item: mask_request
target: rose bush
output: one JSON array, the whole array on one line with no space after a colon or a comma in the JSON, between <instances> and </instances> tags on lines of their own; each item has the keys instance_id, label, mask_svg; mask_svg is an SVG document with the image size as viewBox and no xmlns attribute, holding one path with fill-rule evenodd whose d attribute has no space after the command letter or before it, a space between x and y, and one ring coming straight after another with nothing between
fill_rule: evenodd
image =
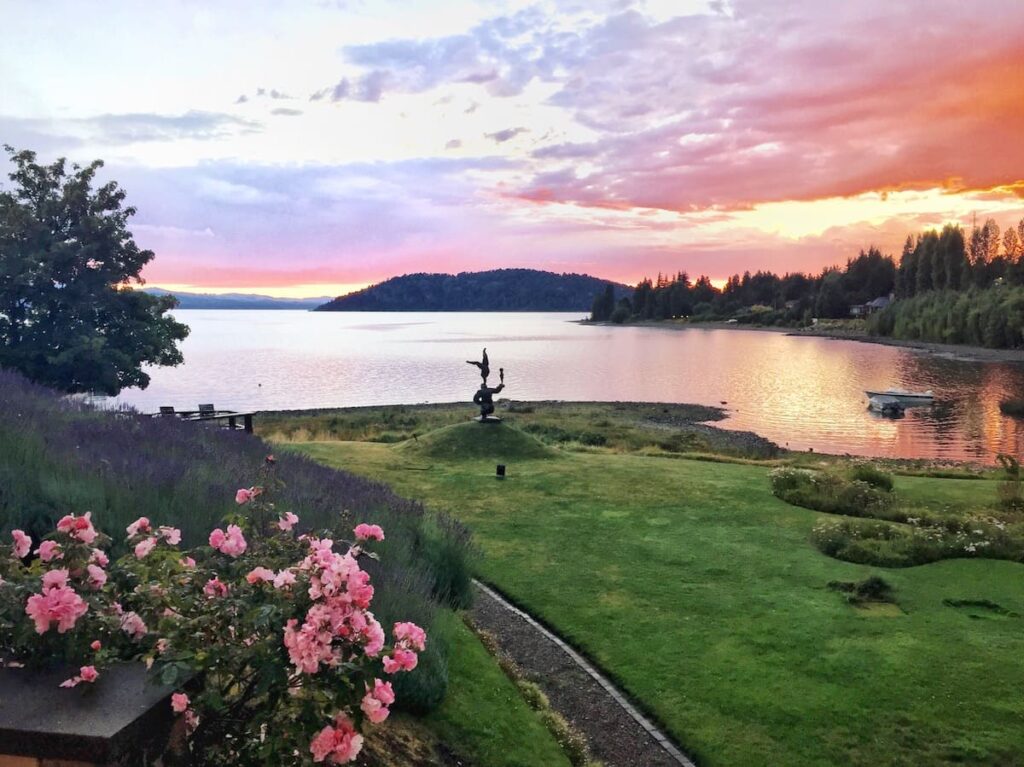
<instances>
[{"instance_id":1,"label":"rose bush","mask_svg":"<svg viewBox=\"0 0 1024 767\"><path fill-rule=\"evenodd\" d=\"M96 683L111 662L136 659L146 662L159 682L181 688L171 698L172 711L184 718L194 761L205 765L274 765L341 764L354 760L362 747L362 731L385 721L396 698L391 676L414 670L427 642L425 632L414 623L396 622L389 634L370 610L375 590L363 565L378 558L365 547L386 534L378 525L357 525L350 540L338 540L329 531L296 535L297 514L275 510L273 459L268 457L258 484L236 493L237 510L209 535L209 544L186 553L179 550L180 532L141 517L126 528L126 553L112 563L105 551L112 542L94 527L90 515L64 517L28 560L34 544L22 530L14 531L11 544L0 549L0 651L10 664L40 664L57 657L77 668L61 686L74 687Z\"/></svg>"}]
</instances>

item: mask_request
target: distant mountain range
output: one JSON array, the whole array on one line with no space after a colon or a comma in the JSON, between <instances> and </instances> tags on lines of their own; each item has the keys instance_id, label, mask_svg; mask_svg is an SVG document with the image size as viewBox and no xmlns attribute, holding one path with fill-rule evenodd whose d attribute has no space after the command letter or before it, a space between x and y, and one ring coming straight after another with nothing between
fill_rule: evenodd
<instances>
[{"instance_id":1,"label":"distant mountain range","mask_svg":"<svg viewBox=\"0 0 1024 767\"><path fill-rule=\"evenodd\" d=\"M329 301L331 297L322 297L294 299L251 294L209 294L169 291L159 288L144 288L145 292L156 295L173 295L179 300L179 309L233 309L270 310L312 310Z\"/></svg>"},{"instance_id":2,"label":"distant mountain range","mask_svg":"<svg viewBox=\"0 0 1024 767\"><path fill-rule=\"evenodd\" d=\"M455 275L419 273L396 277L335 299L319 307L317 311L418 311L422 312L467 311L589 311L595 296L609 284L613 285L617 299L633 292L628 286L582 274L564 274L528 269L499 269L479 272L463 272Z\"/></svg>"}]
</instances>

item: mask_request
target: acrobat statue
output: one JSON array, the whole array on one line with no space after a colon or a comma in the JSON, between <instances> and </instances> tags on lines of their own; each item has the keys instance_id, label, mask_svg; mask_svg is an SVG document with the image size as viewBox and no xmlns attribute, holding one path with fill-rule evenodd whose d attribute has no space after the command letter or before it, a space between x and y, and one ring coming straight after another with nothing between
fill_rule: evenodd
<instances>
[{"instance_id":1,"label":"acrobat statue","mask_svg":"<svg viewBox=\"0 0 1024 767\"><path fill-rule=\"evenodd\" d=\"M490 370L486 349L484 348L482 362L466 361L481 370L482 382L478 391L474 394L473 402L480 407L480 415L478 421L484 423L493 423L500 422L500 418L493 416L495 409L492 396L504 390L504 369L499 367L500 384L496 387L488 387L487 380Z\"/></svg>"},{"instance_id":2,"label":"acrobat statue","mask_svg":"<svg viewBox=\"0 0 1024 767\"><path fill-rule=\"evenodd\" d=\"M490 370L489 365L489 361L486 348L483 348L482 361L479 362L471 360L466 360L467 364L475 366L480 369L483 385L486 386Z\"/></svg>"}]
</instances>

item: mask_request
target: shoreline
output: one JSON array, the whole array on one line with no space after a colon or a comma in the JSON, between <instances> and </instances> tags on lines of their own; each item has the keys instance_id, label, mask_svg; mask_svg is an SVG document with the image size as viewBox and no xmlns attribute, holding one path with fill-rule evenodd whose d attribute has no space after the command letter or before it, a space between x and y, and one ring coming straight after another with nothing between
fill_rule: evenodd
<instances>
[{"instance_id":1,"label":"shoreline","mask_svg":"<svg viewBox=\"0 0 1024 767\"><path fill-rule=\"evenodd\" d=\"M752 430L731 428L727 424L730 414L728 407L662 402L560 400L518 400L501 398L496 401L499 416L533 412L537 406L553 410L593 407L609 408L646 427L705 436L713 442L710 453L685 453L680 456L701 460L746 461L768 464L792 461L867 461L876 462L893 470L913 472L954 469L963 470L965 477L993 469L993 464L976 458L912 457L873 455L837 450L799 449L780 444ZM360 415L393 409L445 413L455 410L471 412L473 407L464 402L418 403L259 411L258 415L272 422L293 419L314 418L351 413ZM665 458L675 457L666 453Z\"/></svg>"},{"instance_id":2,"label":"shoreline","mask_svg":"<svg viewBox=\"0 0 1024 767\"><path fill-rule=\"evenodd\" d=\"M772 326L761 326L722 322L691 323L668 320L660 321L650 320L617 324L610 322L597 322L582 320L579 324L598 326L623 327L643 327L673 331L694 330L743 330L776 333L797 337L808 337L850 341L902 348L939 357L961 361L987 363L1000 362L1024 366L1024 349L1000 349L885 337L838 330L834 331Z\"/></svg>"}]
</instances>

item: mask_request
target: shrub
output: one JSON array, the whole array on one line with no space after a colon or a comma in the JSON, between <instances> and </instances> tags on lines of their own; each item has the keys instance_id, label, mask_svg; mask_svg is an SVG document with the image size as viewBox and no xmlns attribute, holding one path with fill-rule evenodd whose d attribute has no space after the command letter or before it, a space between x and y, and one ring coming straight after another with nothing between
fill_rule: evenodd
<instances>
[{"instance_id":1,"label":"shrub","mask_svg":"<svg viewBox=\"0 0 1024 767\"><path fill-rule=\"evenodd\" d=\"M850 479L833 471L817 472L789 467L773 469L769 474L773 494L791 504L819 511L847 516L864 517L883 516L889 514L894 502L893 494L859 479Z\"/></svg>"},{"instance_id":2,"label":"shrub","mask_svg":"<svg viewBox=\"0 0 1024 767\"><path fill-rule=\"evenodd\" d=\"M380 526L360 524L346 542L340 529L299 536L294 529L299 517L274 505L271 492L279 486L269 457L257 485L236 491L237 506L209 536L208 543L186 553L178 549L182 531L141 517L126 528L126 553L112 564L105 551L110 539L94 528L90 515L65 515L36 551L39 557L26 564L33 543L20 529L12 532L13 545L0 551L0 655L36 663L63 659L79 668L60 687L93 686L112 662L142 659L164 685L191 688L171 696L172 711L181 716L189 745L203 765L270 764L343 763L354 760L362 747L361 729L384 722L396 698L391 680L397 672L413 672L408 679L426 679L431 694L438 688L431 676L448 676L442 652L431 662L424 631L412 622L395 622L389 644L384 628L369 609L376 593L366 564L382 567L368 548L385 537ZM437 705L436 694L423 705Z\"/></svg>"},{"instance_id":3,"label":"shrub","mask_svg":"<svg viewBox=\"0 0 1024 767\"><path fill-rule=\"evenodd\" d=\"M785 466L774 469L769 472L769 480L771 484L773 494L781 498L786 493L795 490L809 482L813 473L808 470L798 469L791 467Z\"/></svg>"},{"instance_id":4,"label":"shrub","mask_svg":"<svg viewBox=\"0 0 1024 767\"><path fill-rule=\"evenodd\" d=\"M851 479L862 481L874 487L887 492L892 492L894 485L894 481L892 475L882 470L871 464L866 463L862 463L854 466L850 473Z\"/></svg>"},{"instance_id":5,"label":"shrub","mask_svg":"<svg viewBox=\"0 0 1024 767\"><path fill-rule=\"evenodd\" d=\"M998 520L966 520L946 519L926 524L898 525L876 520L821 521L812 531L811 541L822 553L848 562L886 567L907 567L953 558L988 558L1024 562L1024 525L1011 525Z\"/></svg>"}]
</instances>

